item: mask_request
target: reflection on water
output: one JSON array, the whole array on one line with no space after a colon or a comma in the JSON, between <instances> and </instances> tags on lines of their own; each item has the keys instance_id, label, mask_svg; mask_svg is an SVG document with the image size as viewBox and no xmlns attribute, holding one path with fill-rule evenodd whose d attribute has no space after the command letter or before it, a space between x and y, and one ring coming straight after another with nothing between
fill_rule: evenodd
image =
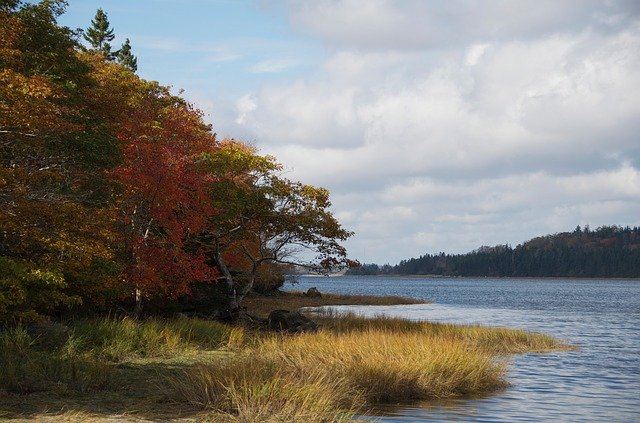
<instances>
[{"instance_id":1,"label":"reflection on water","mask_svg":"<svg viewBox=\"0 0 640 423\"><path fill-rule=\"evenodd\" d=\"M508 376L511 386L502 392L485 398L456 400L398 407L387 407L376 410L381 422L453 421L583 421L640 422L640 281L502 279L341 277L328 279L302 278L294 290L315 286L326 292L411 296L431 300L435 303L400 306L362 306L336 307L367 315L384 314L422 320L515 327L552 334L580 347L578 351L543 354L513 355Z\"/></svg>"}]
</instances>

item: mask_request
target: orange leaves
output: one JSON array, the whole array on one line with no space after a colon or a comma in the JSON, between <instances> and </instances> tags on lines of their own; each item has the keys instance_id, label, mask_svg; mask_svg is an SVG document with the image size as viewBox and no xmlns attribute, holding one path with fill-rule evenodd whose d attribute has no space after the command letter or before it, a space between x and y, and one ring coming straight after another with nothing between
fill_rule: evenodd
<instances>
[{"instance_id":1,"label":"orange leaves","mask_svg":"<svg viewBox=\"0 0 640 423\"><path fill-rule=\"evenodd\" d=\"M100 116L113 132L122 131L124 126L129 126L135 123L132 115L148 111L152 113L157 106L149 103L162 103L162 99L170 97L168 90L155 82L144 81L122 65L106 62L103 55L89 52L78 52L78 58L91 65L91 75L94 83L86 87L83 93L83 97L88 109ZM148 123L148 119L142 118L143 122Z\"/></svg>"},{"instance_id":2,"label":"orange leaves","mask_svg":"<svg viewBox=\"0 0 640 423\"><path fill-rule=\"evenodd\" d=\"M24 34L24 29L19 19L5 12L0 12L0 65L7 66L14 66L19 65L22 55L17 46L20 36Z\"/></svg>"}]
</instances>

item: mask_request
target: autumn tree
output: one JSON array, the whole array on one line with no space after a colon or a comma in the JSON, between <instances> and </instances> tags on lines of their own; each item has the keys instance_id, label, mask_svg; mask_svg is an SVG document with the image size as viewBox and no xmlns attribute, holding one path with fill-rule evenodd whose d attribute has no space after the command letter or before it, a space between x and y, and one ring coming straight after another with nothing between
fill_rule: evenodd
<instances>
[{"instance_id":1,"label":"autumn tree","mask_svg":"<svg viewBox=\"0 0 640 423\"><path fill-rule=\"evenodd\" d=\"M125 242L126 280L133 285L136 297L136 313L139 313L143 298L162 296L173 297L190 292L190 284L196 281L214 281L215 269L207 264L207 259L202 248L188 248L187 241L205 229L206 222L217 212L209 200L209 175L205 170L203 162L204 154L215 147L215 137L210 133L210 128L202 123L200 114L188 105L179 103L162 106L162 100L170 100L170 96L152 98L142 107L138 108L120 132L119 137L124 143L124 164L113 171L112 175L122 188L122 192L117 202L121 215L120 222Z\"/></svg>"},{"instance_id":2,"label":"autumn tree","mask_svg":"<svg viewBox=\"0 0 640 423\"><path fill-rule=\"evenodd\" d=\"M63 10L64 1L46 1L38 4L6 5L0 11L0 34L2 54L0 60L0 255L4 264L18 270L11 274L29 276L13 278L12 292L32 292L37 281L50 288L53 299L61 289L69 289L73 280L74 290L83 291L93 281L101 285L101 291L105 291L103 278L113 258L110 244L113 240L110 228L113 215L105 205L110 195L102 170L117 161L117 147L104 129L102 117L86 106L86 94L92 85L91 66L78 57L76 43L70 30L57 24L56 19Z\"/></svg>"},{"instance_id":3,"label":"autumn tree","mask_svg":"<svg viewBox=\"0 0 640 423\"><path fill-rule=\"evenodd\" d=\"M258 278L277 278L278 265L300 264L314 270L326 270L349 263L340 242L350 236L329 212L328 191L283 179L280 165L271 157L258 155L253 148L232 140L218 143L199 111L161 85L138 77L133 71L136 57L122 53L122 65L114 63L107 54L112 34L104 13L100 9L87 36L97 52L80 47L73 31L56 23L66 3L62 0L44 0L39 3L0 1L0 319L33 319L62 307L82 305L92 310L110 306L116 298L135 297L138 313L144 298L168 298L190 293L193 282L223 282L232 315L237 313L240 302ZM313 257L298 250L315 252Z\"/></svg>"},{"instance_id":4,"label":"autumn tree","mask_svg":"<svg viewBox=\"0 0 640 423\"><path fill-rule=\"evenodd\" d=\"M302 266L311 271L328 272L351 264L341 243L353 234L343 229L330 211L329 194L327 190L291 181L280 176L281 166L273 157L258 155L253 148L233 140L222 141L220 148L206 157L210 171L214 178L212 185L212 204L219 211L209 219L206 233L199 238L199 242L206 248L209 256L221 273L220 279L227 288L227 312L232 316L238 316L241 301L252 288L260 269L266 264L280 264Z\"/></svg>"}]
</instances>

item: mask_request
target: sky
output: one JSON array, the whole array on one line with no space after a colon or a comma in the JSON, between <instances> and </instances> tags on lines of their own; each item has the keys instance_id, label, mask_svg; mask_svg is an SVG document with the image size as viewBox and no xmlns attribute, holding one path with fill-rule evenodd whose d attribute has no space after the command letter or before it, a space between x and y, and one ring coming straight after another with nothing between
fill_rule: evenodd
<instances>
[{"instance_id":1,"label":"sky","mask_svg":"<svg viewBox=\"0 0 640 423\"><path fill-rule=\"evenodd\" d=\"M128 38L138 59L138 75L173 87L205 112L205 117L219 137L231 137L251 143L263 154L272 154L285 166L285 177L330 189L334 214L354 235L346 244L352 258L369 263L392 263L429 253L465 253L483 245L518 244L536 236L572 230L578 225L596 227L603 225L640 226L640 1L604 0L483 0L316 0L312 1L158 0L71 0L59 23L74 28L87 28L98 7L105 9L116 34L116 46Z\"/></svg>"}]
</instances>

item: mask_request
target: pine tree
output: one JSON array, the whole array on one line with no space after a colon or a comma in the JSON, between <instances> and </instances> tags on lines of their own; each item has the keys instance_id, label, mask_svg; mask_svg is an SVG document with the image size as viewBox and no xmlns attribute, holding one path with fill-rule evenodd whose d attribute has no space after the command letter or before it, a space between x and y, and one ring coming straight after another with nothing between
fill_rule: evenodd
<instances>
[{"instance_id":1,"label":"pine tree","mask_svg":"<svg viewBox=\"0 0 640 423\"><path fill-rule=\"evenodd\" d=\"M108 59L113 60L117 52L112 52L110 43L115 37L113 30L110 26L107 15L103 10L99 8L96 13L95 17L91 22L91 26L85 32L84 37L90 44L93 51L102 52Z\"/></svg>"},{"instance_id":2,"label":"pine tree","mask_svg":"<svg viewBox=\"0 0 640 423\"><path fill-rule=\"evenodd\" d=\"M133 72L137 72L137 58L132 54L131 49L130 40L127 38L125 42L117 53L117 58L118 62L128 68Z\"/></svg>"}]
</instances>

